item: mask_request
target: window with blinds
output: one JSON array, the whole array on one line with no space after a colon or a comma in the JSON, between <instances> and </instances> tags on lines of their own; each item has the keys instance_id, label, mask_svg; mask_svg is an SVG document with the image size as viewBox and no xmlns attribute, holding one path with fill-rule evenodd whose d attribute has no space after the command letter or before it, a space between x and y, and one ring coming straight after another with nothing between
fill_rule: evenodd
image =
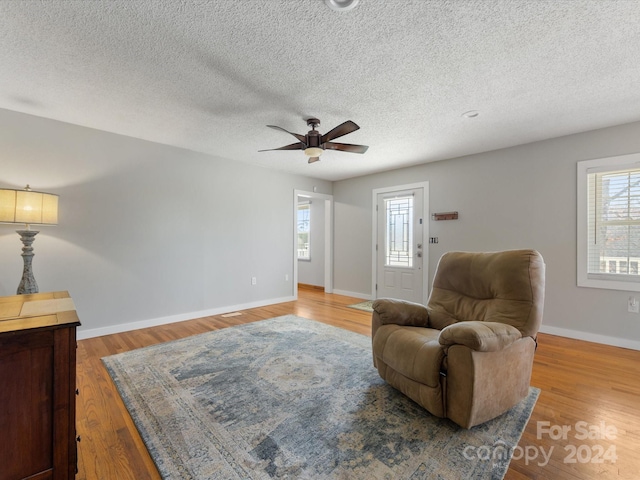
<instances>
[{"instance_id":1,"label":"window with blinds","mask_svg":"<svg viewBox=\"0 0 640 480\"><path fill-rule=\"evenodd\" d=\"M640 155L628 155L578 163L578 285L605 288L640 291L640 164L631 161L637 158L640 162Z\"/></svg>"},{"instance_id":2,"label":"window with blinds","mask_svg":"<svg viewBox=\"0 0 640 480\"><path fill-rule=\"evenodd\" d=\"M640 169L635 170L601 173L589 173L588 178L589 189L588 212L588 232L589 236L588 273L618 276L629 276L634 280L640 280L638 268L640 260Z\"/></svg>"}]
</instances>

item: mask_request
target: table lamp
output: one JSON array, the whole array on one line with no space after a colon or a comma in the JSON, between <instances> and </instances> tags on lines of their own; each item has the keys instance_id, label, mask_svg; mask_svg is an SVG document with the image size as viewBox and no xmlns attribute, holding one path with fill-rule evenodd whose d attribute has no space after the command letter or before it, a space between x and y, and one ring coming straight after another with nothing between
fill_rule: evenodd
<instances>
[{"instance_id":1,"label":"table lamp","mask_svg":"<svg viewBox=\"0 0 640 480\"><path fill-rule=\"evenodd\" d=\"M25 230L17 230L23 244L22 253L24 267L22 279L17 290L17 294L25 294L38 293L38 287L32 272L32 257L34 256L32 244L39 231L30 230L30 225L56 225L58 220L58 195L32 191L28 184L24 190L0 189L0 223L12 223L25 224Z\"/></svg>"}]
</instances>

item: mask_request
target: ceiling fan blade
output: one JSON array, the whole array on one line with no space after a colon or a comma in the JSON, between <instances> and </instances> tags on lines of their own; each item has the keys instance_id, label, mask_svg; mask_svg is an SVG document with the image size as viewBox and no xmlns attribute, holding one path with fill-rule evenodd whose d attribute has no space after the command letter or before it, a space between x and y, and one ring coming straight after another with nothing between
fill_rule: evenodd
<instances>
[{"instance_id":1,"label":"ceiling fan blade","mask_svg":"<svg viewBox=\"0 0 640 480\"><path fill-rule=\"evenodd\" d=\"M321 137L321 143L325 143L337 138L353 132L359 129L360 127L352 121L348 120L328 132Z\"/></svg>"},{"instance_id":2,"label":"ceiling fan blade","mask_svg":"<svg viewBox=\"0 0 640 480\"><path fill-rule=\"evenodd\" d=\"M300 135L295 133L290 132L283 128L278 126L271 125L267 125L267 127L279 130L289 134L295 137L301 142L305 143L306 139L304 135Z\"/></svg>"},{"instance_id":3,"label":"ceiling fan blade","mask_svg":"<svg viewBox=\"0 0 640 480\"><path fill-rule=\"evenodd\" d=\"M328 142L322 146L326 149L342 151L346 152L363 154L368 150L369 146L349 144Z\"/></svg>"},{"instance_id":4,"label":"ceiling fan blade","mask_svg":"<svg viewBox=\"0 0 640 480\"><path fill-rule=\"evenodd\" d=\"M308 161L309 164L319 161L321 159L318 157L310 157Z\"/></svg>"},{"instance_id":5,"label":"ceiling fan blade","mask_svg":"<svg viewBox=\"0 0 640 480\"><path fill-rule=\"evenodd\" d=\"M299 142L296 143L277 148L273 149L269 149L259 150L259 152L269 151L280 150L303 150L306 148L304 144Z\"/></svg>"}]
</instances>

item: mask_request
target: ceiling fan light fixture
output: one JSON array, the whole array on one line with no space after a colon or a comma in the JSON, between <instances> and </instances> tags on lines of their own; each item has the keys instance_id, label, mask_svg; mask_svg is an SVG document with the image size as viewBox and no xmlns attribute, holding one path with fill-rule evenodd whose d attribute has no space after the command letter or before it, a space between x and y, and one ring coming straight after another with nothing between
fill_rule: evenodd
<instances>
[{"instance_id":1,"label":"ceiling fan light fixture","mask_svg":"<svg viewBox=\"0 0 640 480\"><path fill-rule=\"evenodd\" d=\"M304 150L305 155L309 156L310 157L316 157L320 156L323 152L323 149L318 147L309 147Z\"/></svg>"},{"instance_id":2,"label":"ceiling fan light fixture","mask_svg":"<svg viewBox=\"0 0 640 480\"><path fill-rule=\"evenodd\" d=\"M259 150L259 152L281 150L303 150L305 155L309 157L308 163L318 162L325 149L353 153L364 154L367 150L369 146L333 142L333 140L358 130L360 127L352 121L348 120L339 125L322 135L315 129L321 122L316 118L308 118L306 124L312 128L305 136L284 130L284 128L272 125L266 125L268 127L285 132L293 136L298 140L296 143L273 149Z\"/></svg>"},{"instance_id":3,"label":"ceiling fan light fixture","mask_svg":"<svg viewBox=\"0 0 640 480\"><path fill-rule=\"evenodd\" d=\"M331 9L335 11L348 11L353 9L358 4L359 0L325 0L325 4Z\"/></svg>"}]
</instances>

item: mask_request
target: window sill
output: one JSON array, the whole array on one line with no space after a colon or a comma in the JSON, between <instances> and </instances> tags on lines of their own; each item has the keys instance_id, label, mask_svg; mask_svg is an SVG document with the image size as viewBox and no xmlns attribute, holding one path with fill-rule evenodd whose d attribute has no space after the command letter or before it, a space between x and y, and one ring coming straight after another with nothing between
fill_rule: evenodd
<instances>
[{"instance_id":1,"label":"window sill","mask_svg":"<svg viewBox=\"0 0 640 480\"><path fill-rule=\"evenodd\" d=\"M605 289L623 291L629 291L640 292L640 283L632 281L607 280L589 279L581 279L577 281L579 287L583 287Z\"/></svg>"}]
</instances>

